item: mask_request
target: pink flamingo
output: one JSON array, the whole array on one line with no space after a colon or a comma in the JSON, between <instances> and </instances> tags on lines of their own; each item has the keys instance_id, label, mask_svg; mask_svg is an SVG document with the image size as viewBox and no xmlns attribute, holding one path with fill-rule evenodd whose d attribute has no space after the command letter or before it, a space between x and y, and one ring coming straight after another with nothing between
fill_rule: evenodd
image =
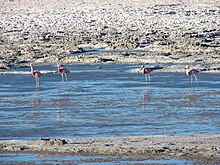
<instances>
[{"instance_id":1,"label":"pink flamingo","mask_svg":"<svg viewBox=\"0 0 220 165\"><path fill-rule=\"evenodd\" d=\"M158 66L152 67L148 67L148 68L143 65L142 65L140 69L141 69L142 72L145 76L146 77L146 81L150 82L150 73L155 70L161 69L164 67Z\"/></svg>"},{"instance_id":2,"label":"pink flamingo","mask_svg":"<svg viewBox=\"0 0 220 165\"><path fill-rule=\"evenodd\" d=\"M33 64L31 63L30 65L31 69L31 73L33 77L34 77L36 82L36 86L39 86L40 82L39 81L39 77L42 76L41 72L38 70L34 70Z\"/></svg>"},{"instance_id":3,"label":"pink flamingo","mask_svg":"<svg viewBox=\"0 0 220 165\"><path fill-rule=\"evenodd\" d=\"M64 75L66 79L67 82L67 74L71 72L66 68L60 65L59 60L57 57L57 61L58 73L60 73L62 77L62 83L64 80Z\"/></svg>"},{"instance_id":4,"label":"pink flamingo","mask_svg":"<svg viewBox=\"0 0 220 165\"><path fill-rule=\"evenodd\" d=\"M192 85L193 77L193 75L198 85L198 81L196 75L199 71L196 69L189 69L191 68L187 65L185 68L185 71L186 75L191 77L191 83Z\"/></svg>"}]
</instances>

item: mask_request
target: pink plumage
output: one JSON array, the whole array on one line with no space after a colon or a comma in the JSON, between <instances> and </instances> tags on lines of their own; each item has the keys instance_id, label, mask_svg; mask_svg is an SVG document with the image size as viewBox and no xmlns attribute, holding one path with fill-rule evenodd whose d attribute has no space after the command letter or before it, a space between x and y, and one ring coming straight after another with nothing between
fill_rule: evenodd
<instances>
[{"instance_id":1,"label":"pink plumage","mask_svg":"<svg viewBox=\"0 0 220 165\"><path fill-rule=\"evenodd\" d=\"M141 71L146 77L146 81L149 81L150 83L150 73L155 70L162 69L164 68L161 66L147 67L146 68L143 64L140 69L141 69Z\"/></svg>"},{"instance_id":2,"label":"pink plumage","mask_svg":"<svg viewBox=\"0 0 220 165\"><path fill-rule=\"evenodd\" d=\"M67 82L67 74L71 72L67 69L67 68L60 65L59 60L57 57L57 61L58 73L60 73L62 77L62 83L64 80L64 75L66 79Z\"/></svg>"},{"instance_id":3,"label":"pink plumage","mask_svg":"<svg viewBox=\"0 0 220 165\"><path fill-rule=\"evenodd\" d=\"M196 75L199 71L196 69L189 69L191 68L187 65L185 68L185 71L186 75L191 77L191 84L192 84L193 78L192 77L194 77L198 85L198 81Z\"/></svg>"},{"instance_id":4,"label":"pink plumage","mask_svg":"<svg viewBox=\"0 0 220 165\"><path fill-rule=\"evenodd\" d=\"M33 64L31 63L30 65L31 69L31 73L34 78L35 78L36 82L36 86L39 86L39 79L42 74L41 73L39 70L34 70Z\"/></svg>"}]
</instances>

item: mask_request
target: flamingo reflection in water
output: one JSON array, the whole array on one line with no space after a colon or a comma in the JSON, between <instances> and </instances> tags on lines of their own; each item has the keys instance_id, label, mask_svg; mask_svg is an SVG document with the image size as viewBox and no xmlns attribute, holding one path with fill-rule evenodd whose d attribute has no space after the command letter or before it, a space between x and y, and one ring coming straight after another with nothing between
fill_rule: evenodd
<instances>
[{"instance_id":1,"label":"flamingo reflection in water","mask_svg":"<svg viewBox=\"0 0 220 165\"><path fill-rule=\"evenodd\" d=\"M39 88L36 88L36 95L34 99L32 101L32 106L35 107L39 105L40 103L40 99Z\"/></svg>"},{"instance_id":2,"label":"flamingo reflection in water","mask_svg":"<svg viewBox=\"0 0 220 165\"><path fill-rule=\"evenodd\" d=\"M152 91L149 87L148 89L146 89L142 95L141 99L142 105L146 105L148 103L152 101L152 95L151 97L152 93Z\"/></svg>"}]
</instances>

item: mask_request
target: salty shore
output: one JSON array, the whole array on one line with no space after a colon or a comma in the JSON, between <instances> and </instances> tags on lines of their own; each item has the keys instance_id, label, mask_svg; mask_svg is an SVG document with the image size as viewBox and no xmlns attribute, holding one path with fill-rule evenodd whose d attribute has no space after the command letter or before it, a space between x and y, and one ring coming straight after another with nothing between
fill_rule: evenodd
<instances>
[{"instance_id":1,"label":"salty shore","mask_svg":"<svg viewBox=\"0 0 220 165\"><path fill-rule=\"evenodd\" d=\"M142 0L100 1L92 1L88 0L84 1L68 0L61 1L55 0L44 0L40 1L34 0L2 0L0 4L0 69L12 69L21 66L29 66L30 61L37 65L54 64L57 57L61 58L63 64L90 64L105 63L109 64L118 63L129 63L142 64L146 63L167 64L174 64L181 69L183 65L188 64L209 71L220 71L220 31L219 27L220 23L220 1L211 0L204 0L200 1L194 0L187 1L183 0L167 0L163 1L159 0L154 0L146 1ZM96 54L83 54L88 49L103 49L108 51ZM109 50L122 50L125 52L108 53ZM139 52L128 52L131 50L142 50ZM172 68L167 67L170 72ZM80 52L81 54L73 55ZM146 50L146 52L141 51Z\"/></svg>"},{"instance_id":2,"label":"salty shore","mask_svg":"<svg viewBox=\"0 0 220 165\"><path fill-rule=\"evenodd\" d=\"M0 141L0 153L31 153L45 155L78 155L87 156L98 155L103 156L107 155L114 156L137 156L154 157L165 156L174 158L178 159L191 160L196 160L202 163L219 163L220 159L220 134L216 134L212 135L199 135L177 136L167 136L163 135L153 136L149 136L115 137L99 138L65 139L49 139L27 140L10 140Z\"/></svg>"}]
</instances>

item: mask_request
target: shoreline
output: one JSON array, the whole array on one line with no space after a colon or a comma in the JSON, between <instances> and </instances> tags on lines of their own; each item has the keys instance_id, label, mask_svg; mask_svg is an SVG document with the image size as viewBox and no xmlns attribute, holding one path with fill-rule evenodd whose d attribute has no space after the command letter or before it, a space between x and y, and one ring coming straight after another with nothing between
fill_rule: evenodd
<instances>
[{"instance_id":1,"label":"shoreline","mask_svg":"<svg viewBox=\"0 0 220 165\"><path fill-rule=\"evenodd\" d=\"M209 163L220 162L220 134L200 134L198 135L174 136L161 135L147 136L114 137L96 138L70 138L64 139L60 138L42 138L35 140L0 140L0 153L29 153L45 155L61 155L94 156L135 156L158 157L163 156L167 157L171 157L176 159L187 160L197 160L203 162Z\"/></svg>"},{"instance_id":2,"label":"shoreline","mask_svg":"<svg viewBox=\"0 0 220 165\"><path fill-rule=\"evenodd\" d=\"M185 73L185 66L190 64L179 64L171 63L173 64L165 63L159 63L161 64L155 63L146 63L148 64L140 63L85 63L77 64L79 63L75 63L73 64L66 64L69 65L75 66L80 65L93 65L98 67L96 68L102 68L106 65L128 65L134 66L132 65L137 65L137 67L129 70L127 70L131 73L137 73L141 74L142 73L140 69L141 65L147 65L148 67L152 67L159 66L164 68L157 70L153 71L156 72L161 72L180 73ZM17 74L30 74L29 67L30 66L22 65L20 66L15 67L17 68L6 69L0 70L0 75ZM217 68L209 68L211 67L205 68L201 68L201 65L195 65L191 68L197 69L199 72L200 73L204 73L219 74L220 72L220 68L216 67ZM50 70L42 69L40 70L42 74L56 74L57 72L56 68L56 64L52 64L48 63L49 64L39 64L37 65L42 67L47 66L54 66L54 70Z\"/></svg>"}]
</instances>

